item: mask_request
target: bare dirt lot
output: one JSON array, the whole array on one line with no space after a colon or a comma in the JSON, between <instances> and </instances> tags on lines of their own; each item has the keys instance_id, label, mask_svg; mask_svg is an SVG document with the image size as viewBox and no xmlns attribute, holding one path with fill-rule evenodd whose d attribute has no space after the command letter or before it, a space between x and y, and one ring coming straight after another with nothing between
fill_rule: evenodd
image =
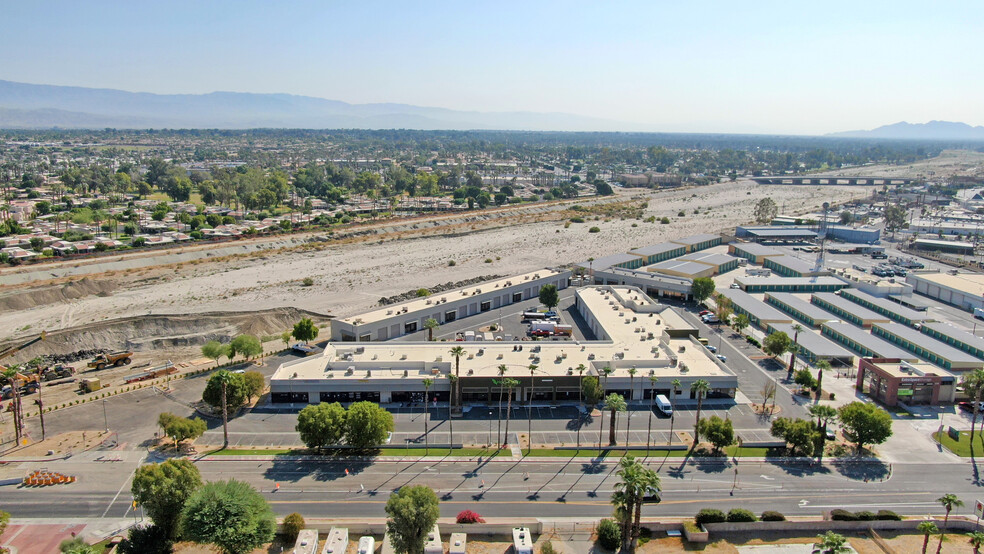
<instances>
[{"instance_id":1,"label":"bare dirt lot","mask_svg":"<svg viewBox=\"0 0 984 554\"><path fill-rule=\"evenodd\" d=\"M417 225L420 229L286 247L213 258L205 256L190 262L134 269L121 259L118 268L102 263L99 271L86 276L8 286L0 298L0 336L28 336L41 329L54 330L153 314L209 314L221 320L220 312L244 312L291 307L331 316L348 315L374 306L381 297L442 283L490 274L510 275L541 267L564 265L696 233L721 231L751 221L756 201L769 195L789 211L806 212L827 201L835 202L864 197L871 191L865 187L764 187L745 181L659 192L642 189L618 189L619 201L572 210L550 210L513 217L487 218L448 227ZM126 331L105 327L66 342L66 347L160 349L179 346L183 336L188 346L205 342L208 331L172 322L140 332L132 320L125 320ZM288 325L278 330L269 325L253 332L277 333ZM564 224L572 217L583 217L584 223ZM208 324L214 328L226 327L213 318ZM27 358L37 354L29 349L22 354ZM664 216L671 220L667 225L659 222ZM305 277L314 282L305 287Z\"/></svg>"}]
</instances>

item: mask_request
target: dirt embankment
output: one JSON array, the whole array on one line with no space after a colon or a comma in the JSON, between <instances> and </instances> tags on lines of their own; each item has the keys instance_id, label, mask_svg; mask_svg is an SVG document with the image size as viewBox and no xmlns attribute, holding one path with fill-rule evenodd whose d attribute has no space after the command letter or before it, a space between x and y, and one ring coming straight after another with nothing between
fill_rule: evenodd
<instances>
[{"instance_id":1,"label":"dirt embankment","mask_svg":"<svg viewBox=\"0 0 984 554\"><path fill-rule=\"evenodd\" d=\"M24 310L44 305L62 303L94 295L99 296L110 296L117 288L117 284L114 280L96 279L88 277L66 283L23 290L13 290L0 296L0 311L11 311Z\"/></svg>"},{"instance_id":2,"label":"dirt embankment","mask_svg":"<svg viewBox=\"0 0 984 554\"><path fill-rule=\"evenodd\" d=\"M125 317L57 330L48 333L46 339L7 359L4 363L18 363L41 355L61 355L82 350L98 349L117 350L126 349L149 354L157 350L171 351L191 346L190 352L211 339L226 343L239 334L249 334L262 338L271 335L278 335L292 326L302 317L311 317L318 325L330 320L328 316L294 308L280 308L250 312L211 312L183 315L149 315ZM29 331L24 338L0 343L0 349L22 343L33 334Z\"/></svg>"}]
</instances>

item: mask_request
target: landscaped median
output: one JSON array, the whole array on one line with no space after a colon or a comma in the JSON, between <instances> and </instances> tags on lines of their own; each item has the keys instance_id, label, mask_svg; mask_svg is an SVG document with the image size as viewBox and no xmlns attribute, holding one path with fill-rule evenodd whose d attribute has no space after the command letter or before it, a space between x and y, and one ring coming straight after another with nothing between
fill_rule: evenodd
<instances>
[{"instance_id":1,"label":"landscaped median","mask_svg":"<svg viewBox=\"0 0 984 554\"><path fill-rule=\"evenodd\" d=\"M305 448L287 449L282 448L256 449L220 448L202 453L203 456L320 456L325 458L355 456L385 456L390 457L421 456L440 457L444 456L489 458L498 456L511 457L511 451L507 449L463 448L415 448L386 447L367 451L347 449L327 449L319 451ZM535 449L523 451L524 455L531 457L567 458L575 457L592 458L621 458L627 454L641 457L645 457L646 450L604 449ZM649 451L649 457L658 458L683 458L688 456L702 458L716 458L724 461L733 457L749 457L758 458L767 457L769 448L745 448L731 447L725 450L726 455L705 456L684 450L667 450L653 449Z\"/></svg>"}]
</instances>

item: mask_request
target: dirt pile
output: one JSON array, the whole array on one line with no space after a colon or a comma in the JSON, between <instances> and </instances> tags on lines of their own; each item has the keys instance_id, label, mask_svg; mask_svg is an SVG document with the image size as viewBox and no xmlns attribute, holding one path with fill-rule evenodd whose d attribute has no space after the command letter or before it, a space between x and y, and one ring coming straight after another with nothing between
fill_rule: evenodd
<instances>
[{"instance_id":1,"label":"dirt pile","mask_svg":"<svg viewBox=\"0 0 984 554\"><path fill-rule=\"evenodd\" d=\"M86 277L69 283L26 289L15 290L0 296L0 311L14 311L52 304L66 303L70 301L90 296L110 296L118 286L113 280L97 279Z\"/></svg>"},{"instance_id":2,"label":"dirt pile","mask_svg":"<svg viewBox=\"0 0 984 554\"><path fill-rule=\"evenodd\" d=\"M14 356L12 362L21 362L37 356L50 356L54 360L79 351L116 350L126 349L140 352L186 346L196 346L212 340L227 342L239 334L252 334L262 339L266 335L279 334L291 327L302 317L311 317L316 323L323 323L331 317L293 308L280 308L253 312L213 312L184 315L153 315L135 316L104 321L50 332L46 340L35 344ZM24 340L11 340L6 344L0 344L0 348L20 343Z\"/></svg>"},{"instance_id":3,"label":"dirt pile","mask_svg":"<svg viewBox=\"0 0 984 554\"><path fill-rule=\"evenodd\" d=\"M428 287L426 289L430 294L434 294L467 286L478 283L499 279L504 276L499 275L486 275L455 282L448 282ZM418 291L422 289L416 289L392 296L379 298L378 304L383 306L406 301L419 297Z\"/></svg>"}]
</instances>

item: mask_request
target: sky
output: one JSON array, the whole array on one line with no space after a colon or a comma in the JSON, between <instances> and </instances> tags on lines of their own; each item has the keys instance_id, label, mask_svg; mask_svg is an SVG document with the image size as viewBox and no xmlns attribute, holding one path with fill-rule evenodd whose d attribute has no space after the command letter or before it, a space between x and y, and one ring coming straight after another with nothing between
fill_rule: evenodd
<instances>
[{"instance_id":1,"label":"sky","mask_svg":"<svg viewBox=\"0 0 984 554\"><path fill-rule=\"evenodd\" d=\"M984 2L834 1L605 1L523 2L303 1L88 1L0 0L4 23L0 41L0 79L30 83L110 88L153 93L280 92L360 103L392 102L463 110L560 112L625 122L626 128L656 131L814 134L871 128L900 121L923 122L936 119L984 126L984 58L980 41L984 28Z\"/></svg>"}]
</instances>

